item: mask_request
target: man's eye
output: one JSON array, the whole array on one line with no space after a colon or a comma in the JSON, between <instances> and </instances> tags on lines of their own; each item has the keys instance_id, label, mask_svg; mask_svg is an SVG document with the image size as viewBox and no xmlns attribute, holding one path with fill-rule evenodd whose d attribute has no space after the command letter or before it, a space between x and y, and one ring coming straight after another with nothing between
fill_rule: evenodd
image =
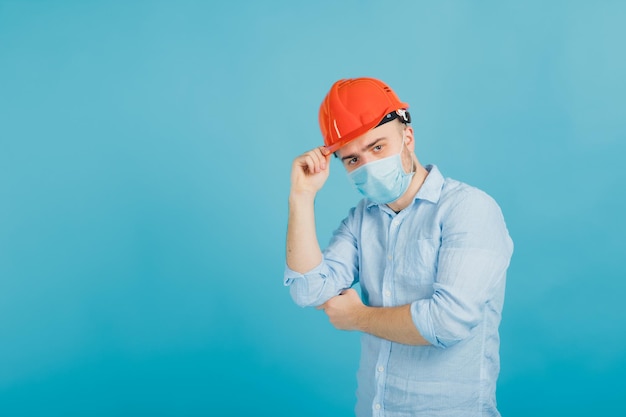
<instances>
[{"instance_id":1,"label":"man's eye","mask_svg":"<svg viewBox=\"0 0 626 417\"><path fill-rule=\"evenodd\" d=\"M357 163L357 158L355 157L353 158L351 158L348 162L349 165L353 165Z\"/></svg>"},{"instance_id":2,"label":"man's eye","mask_svg":"<svg viewBox=\"0 0 626 417\"><path fill-rule=\"evenodd\" d=\"M382 145L377 145L372 149L376 152L378 152L382 149Z\"/></svg>"}]
</instances>

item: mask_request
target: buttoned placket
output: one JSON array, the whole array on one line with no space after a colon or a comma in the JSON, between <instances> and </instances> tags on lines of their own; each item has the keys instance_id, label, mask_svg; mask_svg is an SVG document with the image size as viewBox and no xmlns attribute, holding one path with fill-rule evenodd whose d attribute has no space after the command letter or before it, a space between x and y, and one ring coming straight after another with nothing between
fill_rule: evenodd
<instances>
[{"instance_id":1,"label":"buttoned placket","mask_svg":"<svg viewBox=\"0 0 626 417\"><path fill-rule=\"evenodd\" d=\"M383 307L387 307L394 306L394 284L393 279L395 272L395 267L399 261L396 250L396 244L399 230L407 210L396 214L388 210L384 210L390 218L387 236L387 260L382 281L382 303ZM372 405L372 416L384 417L384 395L386 383L386 370L391 350L392 342L388 341L384 339L380 339L381 347L379 353L375 371L376 373L376 391Z\"/></svg>"}]
</instances>

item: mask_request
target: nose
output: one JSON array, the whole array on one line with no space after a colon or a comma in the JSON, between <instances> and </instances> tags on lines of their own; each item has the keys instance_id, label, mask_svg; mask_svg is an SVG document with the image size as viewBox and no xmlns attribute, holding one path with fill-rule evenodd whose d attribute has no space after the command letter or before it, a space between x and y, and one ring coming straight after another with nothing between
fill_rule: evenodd
<instances>
[{"instance_id":1,"label":"nose","mask_svg":"<svg viewBox=\"0 0 626 417\"><path fill-rule=\"evenodd\" d=\"M360 161L360 166L364 165L374 160L371 156L367 154L364 154L359 157Z\"/></svg>"}]
</instances>

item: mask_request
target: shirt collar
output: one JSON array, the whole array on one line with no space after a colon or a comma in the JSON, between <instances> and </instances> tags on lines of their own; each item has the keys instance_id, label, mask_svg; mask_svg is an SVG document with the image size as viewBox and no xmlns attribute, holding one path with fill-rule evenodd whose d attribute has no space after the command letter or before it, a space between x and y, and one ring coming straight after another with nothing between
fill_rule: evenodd
<instances>
[{"instance_id":1,"label":"shirt collar","mask_svg":"<svg viewBox=\"0 0 626 417\"><path fill-rule=\"evenodd\" d=\"M439 200L444 183L444 178L436 165L428 165L424 168L429 172L420 188L416 194L415 200L425 200L436 204ZM368 200L367 208L381 204Z\"/></svg>"},{"instance_id":2,"label":"shirt collar","mask_svg":"<svg viewBox=\"0 0 626 417\"><path fill-rule=\"evenodd\" d=\"M439 170L436 165L428 165L424 168L429 172L424 182L418 191L416 195L415 199L420 199L429 201L436 204L439 200L444 183L444 178Z\"/></svg>"}]
</instances>

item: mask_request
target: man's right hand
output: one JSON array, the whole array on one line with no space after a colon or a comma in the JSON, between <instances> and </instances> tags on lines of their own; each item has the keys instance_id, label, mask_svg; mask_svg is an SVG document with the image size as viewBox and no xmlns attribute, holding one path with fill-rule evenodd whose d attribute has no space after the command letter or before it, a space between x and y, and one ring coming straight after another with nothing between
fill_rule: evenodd
<instances>
[{"instance_id":1,"label":"man's right hand","mask_svg":"<svg viewBox=\"0 0 626 417\"><path fill-rule=\"evenodd\" d=\"M289 219L287 233L287 265L293 270L300 273L304 273L311 270L324 259L317 240L315 227L314 202L315 195L323 186L329 175L330 153L323 147L318 147L295 158L292 165L291 180L291 189L289 201Z\"/></svg>"},{"instance_id":2,"label":"man's right hand","mask_svg":"<svg viewBox=\"0 0 626 417\"><path fill-rule=\"evenodd\" d=\"M309 151L295 158L292 165L291 180L291 193L296 195L303 194L309 194L314 196L323 186L329 176L330 158L331 153L322 145Z\"/></svg>"}]
</instances>

